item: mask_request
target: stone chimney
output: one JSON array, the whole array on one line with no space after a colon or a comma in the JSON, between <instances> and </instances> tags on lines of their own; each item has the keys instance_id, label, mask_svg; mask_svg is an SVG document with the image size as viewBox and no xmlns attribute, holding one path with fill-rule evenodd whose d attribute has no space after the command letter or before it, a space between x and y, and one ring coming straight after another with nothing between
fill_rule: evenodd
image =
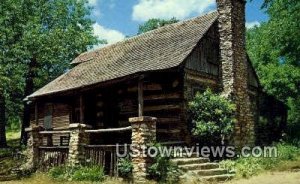
<instances>
[{"instance_id":1,"label":"stone chimney","mask_svg":"<svg viewBox=\"0 0 300 184\"><path fill-rule=\"evenodd\" d=\"M222 66L222 77L223 95L233 100L237 108L236 116L237 122L235 126L235 132L233 140L236 146L250 145L254 145L254 119L249 96L247 91L248 89L247 60L245 44L245 8L246 0L217 0L217 8L219 13L219 17L218 21L219 25L220 43L220 58Z\"/></svg>"}]
</instances>

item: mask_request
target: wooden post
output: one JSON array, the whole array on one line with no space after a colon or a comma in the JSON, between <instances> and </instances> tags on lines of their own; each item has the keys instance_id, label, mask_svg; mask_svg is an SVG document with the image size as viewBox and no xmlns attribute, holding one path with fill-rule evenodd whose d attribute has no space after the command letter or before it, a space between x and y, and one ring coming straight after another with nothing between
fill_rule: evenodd
<instances>
[{"instance_id":1,"label":"wooden post","mask_svg":"<svg viewBox=\"0 0 300 184\"><path fill-rule=\"evenodd\" d=\"M139 117L143 116L144 101L143 96L143 81L144 77L142 76L139 77L138 86L138 115Z\"/></svg>"},{"instance_id":2,"label":"wooden post","mask_svg":"<svg viewBox=\"0 0 300 184\"><path fill-rule=\"evenodd\" d=\"M83 97L84 96L80 95L80 123L84 123L84 116L83 103Z\"/></svg>"},{"instance_id":3,"label":"wooden post","mask_svg":"<svg viewBox=\"0 0 300 184\"><path fill-rule=\"evenodd\" d=\"M36 100L35 105L35 124L37 127L39 123L38 120L38 104Z\"/></svg>"}]
</instances>

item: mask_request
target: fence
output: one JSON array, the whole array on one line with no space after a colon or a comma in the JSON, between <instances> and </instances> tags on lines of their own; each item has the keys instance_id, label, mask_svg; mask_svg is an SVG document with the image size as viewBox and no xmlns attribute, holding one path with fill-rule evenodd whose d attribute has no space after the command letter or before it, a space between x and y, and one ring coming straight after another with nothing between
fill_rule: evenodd
<instances>
[{"instance_id":1,"label":"fence","mask_svg":"<svg viewBox=\"0 0 300 184\"><path fill-rule=\"evenodd\" d=\"M45 147L41 146L40 148L39 146L39 155L40 153L39 160L39 166L41 170L46 170L52 167L63 165L65 164L68 158L68 154L69 150L68 146L63 146L49 147Z\"/></svg>"}]
</instances>

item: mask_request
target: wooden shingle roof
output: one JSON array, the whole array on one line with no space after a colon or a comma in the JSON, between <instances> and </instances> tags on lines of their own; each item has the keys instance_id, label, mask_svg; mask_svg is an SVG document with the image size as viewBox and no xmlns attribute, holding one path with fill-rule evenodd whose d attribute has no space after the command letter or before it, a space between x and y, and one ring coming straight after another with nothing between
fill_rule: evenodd
<instances>
[{"instance_id":1,"label":"wooden shingle roof","mask_svg":"<svg viewBox=\"0 0 300 184\"><path fill-rule=\"evenodd\" d=\"M202 16L198 17L166 26L128 39L102 48L97 50L81 54L71 63L77 63L78 65L29 96L27 97L30 98L37 97L80 88L123 77L140 72L153 71L167 69L175 67L181 64L212 25L216 21L218 16L218 12L213 12Z\"/></svg>"}]
</instances>

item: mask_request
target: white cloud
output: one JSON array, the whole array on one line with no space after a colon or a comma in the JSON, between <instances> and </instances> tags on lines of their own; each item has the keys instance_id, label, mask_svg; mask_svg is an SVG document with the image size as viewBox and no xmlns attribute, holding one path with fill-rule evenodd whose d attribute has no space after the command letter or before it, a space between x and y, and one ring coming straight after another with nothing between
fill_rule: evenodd
<instances>
[{"instance_id":1,"label":"white cloud","mask_svg":"<svg viewBox=\"0 0 300 184\"><path fill-rule=\"evenodd\" d=\"M97 0L88 0L88 3L92 6L96 6L97 4Z\"/></svg>"},{"instance_id":2,"label":"white cloud","mask_svg":"<svg viewBox=\"0 0 300 184\"><path fill-rule=\"evenodd\" d=\"M96 17L101 17L102 15L102 14L100 10L101 9L98 9L94 8L92 12L92 15Z\"/></svg>"},{"instance_id":3,"label":"white cloud","mask_svg":"<svg viewBox=\"0 0 300 184\"><path fill-rule=\"evenodd\" d=\"M174 17L178 18L179 19L183 19L189 17L192 13L202 14L206 12L212 8L215 4L215 0L139 0L138 4L134 5L133 9L132 18L133 20L140 21L145 21L151 18L161 18L168 19Z\"/></svg>"},{"instance_id":4,"label":"white cloud","mask_svg":"<svg viewBox=\"0 0 300 184\"><path fill-rule=\"evenodd\" d=\"M97 23L96 22L93 26L94 34L96 36L100 39L106 40L108 44L111 44L125 39L125 35L122 33L116 30L111 29L107 28L104 27Z\"/></svg>"},{"instance_id":5,"label":"white cloud","mask_svg":"<svg viewBox=\"0 0 300 184\"><path fill-rule=\"evenodd\" d=\"M246 24L246 28L249 29L250 29L256 26L260 26L260 22L256 21L252 21L254 22L247 22Z\"/></svg>"}]
</instances>

